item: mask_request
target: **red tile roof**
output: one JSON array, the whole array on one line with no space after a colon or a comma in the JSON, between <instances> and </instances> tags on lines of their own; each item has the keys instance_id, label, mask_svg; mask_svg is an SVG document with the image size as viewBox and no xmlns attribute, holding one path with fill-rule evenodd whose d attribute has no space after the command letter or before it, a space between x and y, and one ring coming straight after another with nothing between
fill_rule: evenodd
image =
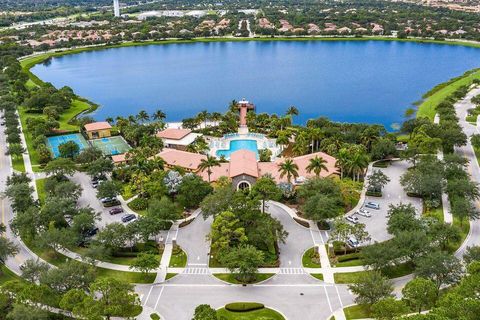
<instances>
[{"instance_id":1,"label":"red tile roof","mask_svg":"<svg viewBox=\"0 0 480 320\"><path fill-rule=\"evenodd\" d=\"M190 133L191 133L191 130L186 129L168 128L164 130L157 133L156 136L163 139L180 140L186 136Z\"/></svg>"},{"instance_id":2,"label":"red tile roof","mask_svg":"<svg viewBox=\"0 0 480 320\"><path fill-rule=\"evenodd\" d=\"M176 149L165 148L159 153L154 157L160 157L170 166L178 166L195 171L197 170L200 164L202 159L208 159L205 155L178 150Z\"/></svg>"},{"instance_id":3,"label":"red tile roof","mask_svg":"<svg viewBox=\"0 0 480 320\"><path fill-rule=\"evenodd\" d=\"M92 131L103 130L112 128L110 124L107 122L92 122L94 123L89 123L84 125L84 127L87 132Z\"/></svg>"}]
</instances>

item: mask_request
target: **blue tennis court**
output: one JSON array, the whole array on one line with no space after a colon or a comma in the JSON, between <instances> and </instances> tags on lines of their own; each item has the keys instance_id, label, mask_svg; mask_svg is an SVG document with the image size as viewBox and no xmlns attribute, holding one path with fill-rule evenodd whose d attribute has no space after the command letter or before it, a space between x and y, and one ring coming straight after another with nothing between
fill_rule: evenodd
<instances>
[{"instance_id":1,"label":"blue tennis court","mask_svg":"<svg viewBox=\"0 0 480 320\"><path fill-rule=\"evenodd\" d=\"M120 136L113 136L92 140L90 141L94 147L100 149L105 156L122 154L130 150L131 148L125 140Z\"/></svg>"},{"instance_id":2,"label":"blue tennis court","mask_svg":"<svg viewBox=\"0 0 480 320\"><path fill-rule=\"evenodd\" d=\"M60 154L59 149L58 149L60 145L69 141L73 141L74 142L79 146L80 150L80 151L84 149L89 147L88 143L80 133L73 133L75 134L70 134L48 137L47 140L47 145L51 151L55 159L56 158L60 156Z\"/></svg>"}]
</instances>

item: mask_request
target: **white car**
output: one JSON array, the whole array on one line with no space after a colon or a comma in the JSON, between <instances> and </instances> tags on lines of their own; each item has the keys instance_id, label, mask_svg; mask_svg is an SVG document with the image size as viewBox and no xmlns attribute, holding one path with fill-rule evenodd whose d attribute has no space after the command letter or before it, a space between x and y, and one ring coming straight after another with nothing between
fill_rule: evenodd
<instances>
[{"instance_id":1,"label":"white car","mask_svg":"<svg viewBox=\"0 0 480 320\"><path fill-rule=\"evenodd\" d=\"M352 224L357 224L359 221L358 217L357 217L353 215L349 215L351 216L347 216L346 219L348 221L354 223Z\"/></svg>"},{"instance_id":2,"label":"white car","mask_svg":"<svg viewBox=\"0 0 480 320\"><path fill-rule=\"evenodd\" d=\"M371 216L370 212L364 209L360 209L360 210L356 212L356 214L366 217L371 217Z\"/></svg>"}]
</instances>

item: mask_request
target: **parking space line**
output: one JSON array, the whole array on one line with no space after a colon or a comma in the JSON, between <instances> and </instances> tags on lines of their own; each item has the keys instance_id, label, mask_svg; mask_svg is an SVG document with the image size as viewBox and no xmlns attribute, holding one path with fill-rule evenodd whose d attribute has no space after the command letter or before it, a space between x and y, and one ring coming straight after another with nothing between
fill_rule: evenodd
<instances>
[{"instance_id":1,"label":"parking space line","mask_svg":"<svg viewBox=\"0 0 480 320\"><path fill-rule=\"evenodd\" d=\"M335 289L340 303L341 308L343 308L343 303L338 290L338 286L335 285Z\"/></svg>"},{"instance_id":2,"label":"parking space line","mask_svg":"<svg viewBox=\"0 0 480 320\"><path fill-rule=\"evenodd\" d=\"M328 293L326 288L324 285L324 290L327 300L328 306L329 304L330 312L333 312L332 306L330 301Z\"/></svg>"},{"instance_id":3,"label":"parking space line","mask_svg":"<svg viewBox=\"0 0 480 320\"><path fill-rule=\"evenodd\" d=\"M156 303L154 307L154 310L156 310L162 294L165 287L163 285L158 296Z\"/></svg>"},{"instance_id":4,"label":"parking space line","mask_svg":"<svg viewBox=\"0 0 480 320\"><path fill-rule=\"evenodd\" d=\"M149 291L144 302L143 306L145 306L149 298L153 288L153 286L151 286Z\"/></svg>"}]
</instances>

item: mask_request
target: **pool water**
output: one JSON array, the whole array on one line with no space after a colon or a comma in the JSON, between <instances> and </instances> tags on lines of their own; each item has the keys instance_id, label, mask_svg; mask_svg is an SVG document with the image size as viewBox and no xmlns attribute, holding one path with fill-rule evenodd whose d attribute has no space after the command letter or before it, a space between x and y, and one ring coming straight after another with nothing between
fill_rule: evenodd
<instances>
[{"instance_id":1,"label":"pool water","mask_svg":"<svg viewBox=\"0 0 480 320\"><path fill-rule=\"evenodd\" d=\"M89 147L88 143L82 135L78 133L74 133L76 134L69 134L56 136L52 136L47 138L47 145L52 153L53 153L54 158L56 158L60 156L59 147L60 145L65 143L69 141L72 141L76 143L79 147L80 151L84 149Z\"/></svg>"},{"instance_id":2,"label":"pool water","mask_svg":"<svg viewBox=\"0 0 480 320\"><path fill-rule=\"evenodd\" d=\"M230 159L230 155L234 152L240 150L247 150L251 151L255 153L257 159L259 158L257 142L256 140L240 139L242 140L234 140L230 141L229 149L223 150L217 150L216 154L218 158L219 157L223 156L227 159Z\"/></svg>"}]
</instances>

